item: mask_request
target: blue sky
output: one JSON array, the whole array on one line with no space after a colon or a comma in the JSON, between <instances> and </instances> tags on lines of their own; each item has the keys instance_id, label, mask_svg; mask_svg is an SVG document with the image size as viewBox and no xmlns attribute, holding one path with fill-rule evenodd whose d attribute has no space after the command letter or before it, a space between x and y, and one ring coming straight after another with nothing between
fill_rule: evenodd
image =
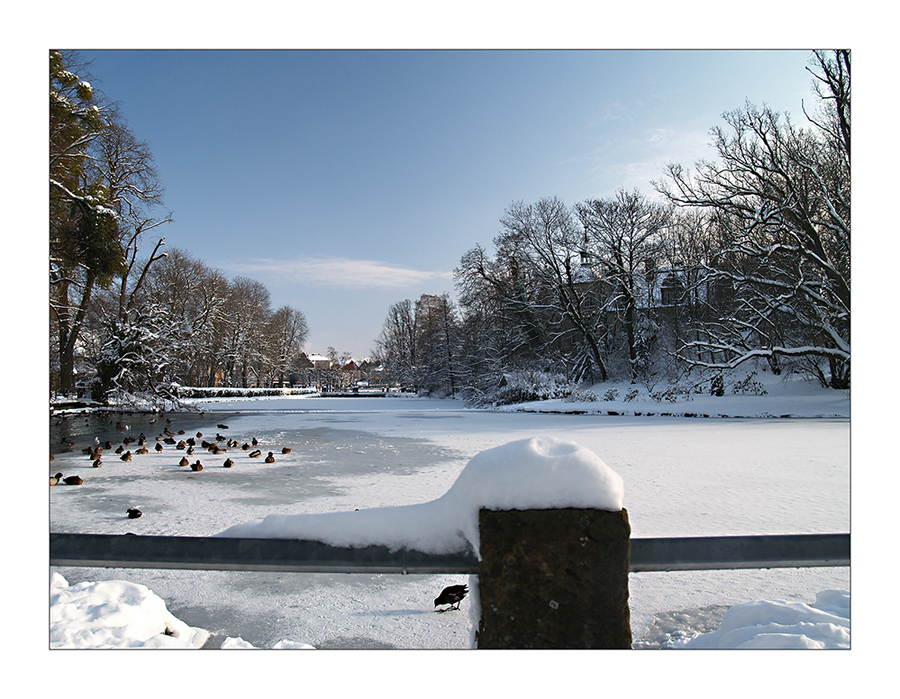
<instances>
[{"instance_id":1,"label":"blue sky","mask_svg":"<svg viewBox=\"0 0 900 699\"><path fill-rule=\"evenodd\" d=\"M650 181L661 178L667 161L688 165L711 156L709 129L722 124L721 115L751 100L802 119L801 100L811 101L808 51L599 50L481 51L82 50L98 88L120 105L133 132L153 150L174 222L164 228L168 246L183 249L228 275L259 279L271 292L273 309L286 303L304 312L310 328L307 352L324 352L329 345L358 357L369 355L391 303L428 293L453 292L452 272L463 254L479 242L490 250L504 211L513 201L558 196L569 204L595 197L611 197L620 186L654 195Z\"/></svg>"}]
</instances>

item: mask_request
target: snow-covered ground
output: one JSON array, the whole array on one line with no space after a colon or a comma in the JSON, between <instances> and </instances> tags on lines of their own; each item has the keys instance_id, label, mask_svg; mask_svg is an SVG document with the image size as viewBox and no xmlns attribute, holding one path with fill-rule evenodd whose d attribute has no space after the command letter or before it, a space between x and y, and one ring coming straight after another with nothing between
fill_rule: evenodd
<instances>
[{"instance_id":1,"label":"snow-covered ground","mask_svg":"<svg viewBox=\"0 0 900 699\"><path fill-rule=\"evenodd\" d=\"M850 531L849 395L794 382L769 381L766 395L695 396L689 401L620 400L629 387L619 387L619 401L548 401L494 411L468 410L458 402L408 398L321 399L308 397L205 401L203 416L170 415L172 431L184 420L187 434L222 432L241 441L257 436L264 454L273 450L277 462L268 465L238 449L218 457L200 454L205 469L197 474L177 465L181 454L171 446L122 462L109 453L96 470L79 449L90 441L145 432L152 448L165 420L149 426L146 416L130 416L120 433L102 416L79 416L54 430L68 429L76 442L70 452L51 444L56 457L49 470L82 475L85 484L50 488L50 531L113 533L212 535L274 515L293 516L412 506L436 501L449 492L471 458L482 451L532 437L559 439L590 451L624 480L624 500L635 537L740 534L837 532ZM81 584L120 581L147 587L182 624L209 633L207 647L469 648L473 620L466 611L435 614L432 600L445 584L467 581L465 576L318 575L66 568L59 570L68 591ZM841 591L851 590L848 568L633 573L630 584L634 636L638 647L680 647L699 634L693 645L748 636L734 629L780 618L781 638L810 639L813 633L796 633L810 618L827 614L840 627ZM144 516L131 521L124 511L139 506ZM234 458L235 468L220 468L226 455ZM594 395L604 396L610 386L597 386Z\"/></svg>"}]
</instances>

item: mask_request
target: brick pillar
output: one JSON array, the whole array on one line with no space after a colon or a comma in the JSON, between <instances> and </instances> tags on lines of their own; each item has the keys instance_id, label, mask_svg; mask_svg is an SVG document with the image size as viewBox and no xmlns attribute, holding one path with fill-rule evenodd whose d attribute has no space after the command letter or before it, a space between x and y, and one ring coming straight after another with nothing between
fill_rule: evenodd
<instances>
[{"instance_id":1,"label":"brick pillar","mask_svg":"<svg viewBox=\"0 0 900 699\"><path fill-rule=\"evenodd\" d=\"M615 512L591 509L566 508L549 510L503 511L481 510L479 515L481 564L479 570L481 613L477 642L479 649L501 648L520 649L631 648L632 641L628 600L628 577L630 561L630 527L626 510Z\"/></svg>"}]
</instances>

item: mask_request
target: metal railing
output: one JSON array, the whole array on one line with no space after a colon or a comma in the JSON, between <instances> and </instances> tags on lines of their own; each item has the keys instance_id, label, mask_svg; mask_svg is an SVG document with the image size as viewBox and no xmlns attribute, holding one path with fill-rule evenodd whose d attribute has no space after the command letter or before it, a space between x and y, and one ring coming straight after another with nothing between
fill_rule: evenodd
<instances>
[{"instance_id":1,"label":"metal railing","mask_svg":"<svg viewBox=\"0 0 900 699\"><path fill-rule=\"evenodd\" d=\"M50 533L50 564L57 566L301 572L327 573L478 574L480 563L472 551L449 554L433 554L404 549L392 551L386 545L357 548L331 546L320 542L285 539L262 539ZM630 572L802 567L837 567L850 565L850 534L795 534L781 535L669 538L631 538Z\"/></svg>"}]
</instances>

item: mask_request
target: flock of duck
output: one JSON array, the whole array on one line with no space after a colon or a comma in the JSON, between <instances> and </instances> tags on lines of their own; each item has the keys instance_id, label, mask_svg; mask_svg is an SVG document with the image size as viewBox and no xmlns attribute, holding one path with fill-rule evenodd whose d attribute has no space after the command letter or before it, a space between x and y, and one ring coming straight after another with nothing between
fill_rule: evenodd
<instances>
[{"instance_id":1,"label":"flock of duck","mask_svg":"<svg viewBox=\"0 0 900 699\"><path fill-rule=\"evenodd\" d=\"M191 462L189 456L198 457L197 450L204 450L213 455L225 454L230 449L239 449L250 458L260 458L262 454L257 438L253 437L250 441L242 443L217 432L213 441L203 440L203 433L198 431L195 436L185 437L185 430L172 431L168 426L156 437L154 451L160 453L164 451L164 444L174 446L175 450L185 452L179 462L179 466L189 468L194 472L202 471L204 467L199 458ZM95 437L93 446L81 450L91 460L93 468L98 468L104 465L103 458L106 452L114 453L122 462L130 462L134 455L149 454L148 439L142 431L136 439L129 436L124 437L121 444L114 450L110 441L101 442L99 438ZM78 474L65 477L63 473L58 473L50 477L50 487L61 484L70 485L80 485L85 482ZM262 460L266 463L274 463L276 459L272 451L268 451L268 455ZM232 458L227 457L221 466L231 469L235 464ZM139 510L128 510L129 517L135 518L141 515ZM116 428L121 431L127 431L129 426L117 423ZM281 454L291 454L291 448L285 447L281 449ZM227 430L229 425L218 424L216 429ZM66 446L73 446L71 440L62 440ZM130 447L133 443L137 448L132 452ZM171 425L171 420L167 418L167 423ZM49 459L53 461L52 452Z\"/></svg>"},{"instance_id":2,"label":"flock of duck","mask_svg":"<svg viewBox=\"0 0 900 699\"><path fill-rule=\"evenodd\" d=\"M195 437L179 438L185 436L185 430L171 431L168 426L156 438L156 443L153 449L160 454L164 449L163 444L173 445L175 450L185 452L179 462L180 467L189 467L194 473L204 469L198 457L193 463L186 457L195 456L197 447L215 455L227 453L229 449L239 449L247 454L248 458L258 458L262 456L262 450L258 448L259 442L256 437L242 444L217 432L214 441L204 440L202 432L197 432ZM102 460L104 452L113 452L121 461L130 462L134 455L148 454L147 437L142 432L136 440L128 436L124 437L120 446L113 450L111 442L106 441L102 443L95 437L95 445L82 450L95 468L103 466ZM444 589L434 601L435 608L444 605L450 605L444 611L459 609L460 602L466 597L468 590L467 585L452 585ZM63 473L58 473L50 477L50 486L63 485L80 485L85 482L78 474L64 477ZM140 509L130 508L125 511L128 518L135 519L143 516ZM234 467L233 458L227 457L222 465L225 469ZM270 450L264 460L265 463L275 463L275 455ZM117 423L116 428L121 431L128 431L128 426ZM280 452L285 455L291 453L290 447L283 447ZM216 429L227 430L229 425L218 424ZM137 447L133 453L128 447L135 442ZM70 440L63 440L66 446L75 446ZM53 461L52 452L49 459Z\"/></svg>"}]
</instances>

